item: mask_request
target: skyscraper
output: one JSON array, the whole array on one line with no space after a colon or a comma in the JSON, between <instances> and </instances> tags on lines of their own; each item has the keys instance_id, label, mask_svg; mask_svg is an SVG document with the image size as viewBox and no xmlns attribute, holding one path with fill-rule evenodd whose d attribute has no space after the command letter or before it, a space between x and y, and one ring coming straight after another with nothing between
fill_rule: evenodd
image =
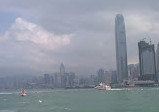
<instances>
[{"instance_id":1,"label":"skyscraper","mask_svg":"<svg viewBox=\"0 0 159 112\"><path fill-rule=\"evenodd\" d=\"M44 74L44 83L48 85L50 84L50 75L48 74Z\"/></svg>"},{"instance_id":2,"label":"skyscraper","mask_svg":"<svg viewBox=\"0 0 159 112\"><path fill-rule=\"evenodd\" d=\"M65 75L65 68L63 64L63 62L60 66L60 75Z\"/></svg>"},{"instance_id":3,"label":"skyscraper","mask_svg":"<svg viewBox=\"0 0 159 112\"><path fill-rule=\"evenodd\" d=\"M127 80L128 78L128 74L127 59L127 55L126 40L125 25L123 16L121 14L117 14L115 20L115 32L116 48L116 58L117 70L117 74L118 82L122 82L123 80Z\"/></svg>"},{"instance_id":4,"label":"skyscraper","mask_svg":"<svg viewBox=\"0 0 159 112\"><path fill-rule=\"evenodd\" d=\"M156 72L156 67L155 54L154 45L150 43L150 44L144 41L140 41L138 44L139 52L139 57L140 71L140 75L139 79L142 80L153 80L157 81Z\"/></svg>"},{"instance_id":5,"label":"skyscraper","mask_svg":"<svg viewBox=\"0 0 159 112\"><path fill-rule=\"evenodd\" d=\"M156 61L157 65L157 77L159 81L159 42L157 46L156 56L157 62Z\"/></svg>"},{"instance_id":6,"label":"skyscraper","mask_svg":"<svg viewBox=\"0 0 159 112\"><path fill-rule=\"evenodd\" d=\"M65 68L63 64L63 62L60 66L60 70L61 80L61 85L64 89L66 86L66 79L67 81L66 76L67 76L65 72Z\"/></svg>"},{"instance_id":7,"label":"skyscraper","mask_svg":"<svg viewBox=\"0 0 159 112\"><path fill-rule=\"evenodd\" d=\"M103 69L99 69L97 74L98 76L98 83L102 83L100 82L105 83L105 79L104 70Z\"/></svg>"}]
</instances>

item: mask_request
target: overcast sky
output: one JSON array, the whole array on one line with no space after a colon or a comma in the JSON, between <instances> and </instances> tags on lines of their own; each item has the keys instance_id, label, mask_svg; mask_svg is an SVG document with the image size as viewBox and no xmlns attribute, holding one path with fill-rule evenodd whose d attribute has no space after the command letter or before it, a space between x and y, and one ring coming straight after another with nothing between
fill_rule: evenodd
<instances>
[{"instance_id":1,"label":"overcast sky","mask_svg":"<svg viewBox=\"0 0 159 112\"><path fill-rule=\"evenodd\" d=\"M62 62L65 66L67 72L74 72L78 75L85 75L96 74L96 71L100 68L107 70L112 70L116 69L115 44L115 33L114 35L115 18L116 14L123 14L125 20L127 47L128 63L138 63L138 51L137 42L146 37L147 41L152 40L152 43L157 44L159 40L159 0L0 0L0 76L5 75L16 75L31 74L40 75L44 73L51 73L59 71L59 67Z\"/></svg>"}]
</instances>

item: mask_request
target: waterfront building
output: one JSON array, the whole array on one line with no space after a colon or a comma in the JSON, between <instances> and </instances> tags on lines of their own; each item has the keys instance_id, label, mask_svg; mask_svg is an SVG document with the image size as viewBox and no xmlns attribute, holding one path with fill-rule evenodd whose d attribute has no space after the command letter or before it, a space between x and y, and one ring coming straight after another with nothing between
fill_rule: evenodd
<instances>
[{"instance_id":1,"label":"waterfront building","mask_svg":"<svg viewBox=\"0 0 159 112\"><path fill-rule=\"evenodd\" d=\"M127 59L127 53L126 40L126 36L125 27L124 18L121 14L117 14L115 20L115 32L116 48L116 56L117 72L117 76L118 82L122 82L123 80L127 80L128 78L128 74Z\"/></svg>"},{"instance_id":2,"label":"waterfront building","mask_svg":"<svg viewBox=\"0 0 159 112\"><path fill-rule=\"evenodd\" d=\"M102 83L100 82L105 83L105 77L104 70L103 69L99 69L97 74L99 75L97 75L98 83Z\"/></svg>"},{"instance_id":3,"label":"waterfront building","mask_svg":"<svg viewBox=\"0 0 159 112\"><path fill-rule=\"evenodd\" d=\"M109 71L105 71L105 82L108 86L111 82L111 75Z\"/></svg>"},{"instance_id":4,"label":"waterfront building","mask_svg":"<svg viewBox=\"0 0 159 112\"><path fill-rule=\"evenodd\" d=\"M154 44L148 43L142 40L142 42L141 40L138 44L139 54L139 59L140 71L140 75L139 80L153 80L157 81L156 72L156 66L155 55L155 51Z\"/></svg>"},{"instance_id":5,"label":"waterfront building","mask_svg":"<svg viewBox=\"0 0 159 112\"><path fill-rule=\"evenodd\" d=\"M157 70L157 78L159 81L159 44L158 42L156 53L156 59L157 61L156 60Z\"/></svg>"},{"instance_id":6,"label":"waterfront building","mask_svg":"<svg viewBox=\"0 0 159 112\"><path fill-rule=\"evenodd\" d=\"M139 72L139 65L137 64L129 64L128 66L129 78L127 79L132 80L138 80L138 79L140 73Z\"/></svg>"},{"instance_id":7,"label":"waterfront building","mask_svg":"<svg viewBox=\"0 0 159 112\"><path fill-rule=\"evenodd\" d=\"M44 74L44 83L48 85L50 84L50 75L48 74Z\"/></svg>"},{"instance_id":8,"label":"waterfront building","mask_svg":"<svg viewBox=\"0 0 159 112\"><path fill-rule=\"evenodd\" d=\"M117 75L116 71L110 71L111 77L111 83L117 83Z\"/></svg>"},{"instance_id":9,"label":"waterfront building","mask_svg":"<svg viewBox=\"0 0 159 112\"><path fill-rule=\"evenodd\" d=\"M60 70L61 80L61 85L64 89L66 86L66 77L65 68L63 64L63 62L60 66Z\"/></svg>"},{"instance_id":10,"label":"waterfront building","mask_svg":"<svg viewBox=\"0 0 159 112\"><path fill-rule=\"evenodd\" d=\"M63 64L63 62L60 66L60 75L65 75L65 68Z\"/></svg>"},{"instance_id":11,"label":"waterfront building","mask_svg":"<svg viewBox=\"0 0 159 112\"><path fill-rule=\"evenodd\" d=\"M71 72L69 76L69 83L72 88L74 85L75 73L73 72Z\"/></svg>"}]
</instances>

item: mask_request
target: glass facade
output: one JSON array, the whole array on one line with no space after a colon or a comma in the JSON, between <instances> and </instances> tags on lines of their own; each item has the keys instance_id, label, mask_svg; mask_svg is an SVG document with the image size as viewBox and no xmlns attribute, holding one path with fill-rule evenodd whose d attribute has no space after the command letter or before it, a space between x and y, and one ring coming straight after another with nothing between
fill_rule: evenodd
<instances>
[{"instance_id":1,"label":"glass facade","mask_svg":"<svg viewBox=\"0 0 159 112\"><path fill-rule=\"evenodd\" d=\"M115 32L116 48L116 56L117 70L117 74L118 82L122 82L123 80L127 80L128 78L128 74L127 59L127 53L126 40L126 36L125 27L124 18L121 14L117 14L115 20Z\"/></svg>"}]
</instances>

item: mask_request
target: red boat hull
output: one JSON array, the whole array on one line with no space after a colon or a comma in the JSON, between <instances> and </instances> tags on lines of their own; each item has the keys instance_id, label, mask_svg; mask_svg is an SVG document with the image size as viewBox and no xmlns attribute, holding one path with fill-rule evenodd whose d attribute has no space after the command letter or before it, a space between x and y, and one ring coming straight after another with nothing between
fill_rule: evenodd
<instances>
[{"instance_id":1,"label":"red boat hull","mask_svg":"<svg viewBox=\"0 0 159 112\"><path fill-rule=\"evenodd\" d=\"M26 94L21 94L21 96L26 96Z\"/></svg>"},{"instance_id":2,"label":"red boat hull","mask_svg":"<svg viewBox=\"0 0 159 112\"><path fill-rule=\"evenodd\" d=\"M126 88L140 88L140 86L126 86Z\"/></svg>"},{"instance_id":3,"label":"red boat hull","mask_svg":"<svg viewBox=\"0 0 159 112\"><path fill-rule=\"evenodd\" d=\"M96 88L94 89L101 90L111 90L111 88Z\"/></svg>"}]
</instances>

